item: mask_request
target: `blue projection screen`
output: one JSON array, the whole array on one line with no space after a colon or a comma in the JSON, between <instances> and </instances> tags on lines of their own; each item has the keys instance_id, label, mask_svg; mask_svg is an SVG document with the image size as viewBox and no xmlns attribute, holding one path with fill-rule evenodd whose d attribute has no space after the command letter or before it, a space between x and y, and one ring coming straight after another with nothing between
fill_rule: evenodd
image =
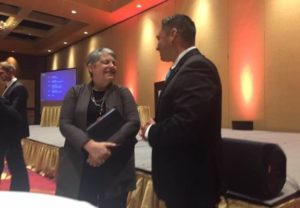
<instances>
[{"instance_id":1,"label":"blue projection screen","mask_svg":"<svg viewBox=\"0 0 300 208\"><path fill-rule=\"evenodd\" d=\"M76 69L63 69L65 70L48 71L50 72L41 73L41 100L42 102L53 101L61 101L63 100L66 93L72 86L76 85Z\"/></svg>"}]
</instances>

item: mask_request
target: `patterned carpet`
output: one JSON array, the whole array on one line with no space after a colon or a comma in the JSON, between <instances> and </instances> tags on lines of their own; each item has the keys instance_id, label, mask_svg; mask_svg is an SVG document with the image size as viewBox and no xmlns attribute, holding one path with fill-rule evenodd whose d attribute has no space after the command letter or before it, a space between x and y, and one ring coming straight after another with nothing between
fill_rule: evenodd
<instances>
[{"instance_id":1,"label":"patterned carpet","mask_svg":"<svg viewBox=\"0 0 300 208\"><path fill-rule=\"evenodd\" d=\"M28 173L30 182L30 192L41 193L50 194L54 194L55 192L56 187L55 180L53 179L42 176L28 169ZM5 169L1 176L0 187L0 191L4 191L9 190L11 176L7 168L5 168Z\"/></svg>"}]
</instances>

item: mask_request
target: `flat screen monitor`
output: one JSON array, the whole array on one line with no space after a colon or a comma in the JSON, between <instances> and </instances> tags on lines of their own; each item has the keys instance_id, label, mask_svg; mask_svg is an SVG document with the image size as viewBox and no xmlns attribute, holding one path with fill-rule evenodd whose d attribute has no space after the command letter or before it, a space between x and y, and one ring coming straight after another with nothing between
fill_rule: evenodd
<instances>
[{"instance_id":1,"label":"flat screen monitor","mask_svg":"<svg viewBox=\"0 0 300 208\"><path fill-rule=\"evenodd\" d=\"M64 69L52 71L41 73L41 102L49 102L47 101L54 102L64 101L63 100L66 93L72 86L76 85L76 71L75 67L70 69Z\"/></svg>"}]
</instances>

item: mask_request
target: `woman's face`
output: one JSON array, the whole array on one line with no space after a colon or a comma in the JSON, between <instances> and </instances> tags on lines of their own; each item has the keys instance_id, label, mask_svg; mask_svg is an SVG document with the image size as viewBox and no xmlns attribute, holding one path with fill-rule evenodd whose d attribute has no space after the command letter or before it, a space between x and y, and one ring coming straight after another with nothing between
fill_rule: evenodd
<instances>
[{"instance_id":1,"label":"woman's face","mask_svg":"<svg viewBox=\"0 0 300 208\"><path fill-rule=\"evenodd\" d=\"M94 64L89 66L88 69L91 74L92 74L92 78L94 85L95 88L99 90L105 90L106 87L114 80L117 69L116 65L116 61L114 57L109 54L104 52L100 57L100 59Z\"/></svg>"}]
</instances>

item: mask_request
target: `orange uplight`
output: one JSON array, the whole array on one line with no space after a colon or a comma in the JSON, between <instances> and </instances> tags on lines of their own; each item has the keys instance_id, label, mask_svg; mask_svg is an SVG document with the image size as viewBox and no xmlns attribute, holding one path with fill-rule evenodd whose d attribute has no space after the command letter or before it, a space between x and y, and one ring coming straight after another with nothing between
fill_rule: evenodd
<instances>
[{"instance_id":1,"label":"orange uplight","mask_svg":"<svg viewBox=\"0 0 300 208\"><path fill-rule=\"evenodd\" d=\"M238 0L231 4L230 3L229 26L229 45L230 91L230 116L236 120L252 120L254 121L259 120L263 117L264 105L264 39L263 4L254 4L252 0L248 5L242 0Z\"/></svg>"},{"instance_id":2,"label":"orange uplight","mask_svg":"<svg viewBox=\"0 0 300 208\"><path fill-rule=\"evenodd\" d=\"M137 73L135 65L132 61L128 61L124 70L126 73L124 75L124 81L123 79L124 84L131 92L135 99L136 102L138 99L137 80ZM126 60L135 60L130 58Z\"/></svg>"},{"instance_id":3,"label":"orange uplight","mask_svg":"<svg viewBox=\"0 0 300 208\"><path fill-rule=\"evenodd\" d=\"M246 105L250 104L251 101L253 96L253 76L249 66L247 66L242 70L241 75L241 86L243 99Z\"/></svg>"}]
</instances>

